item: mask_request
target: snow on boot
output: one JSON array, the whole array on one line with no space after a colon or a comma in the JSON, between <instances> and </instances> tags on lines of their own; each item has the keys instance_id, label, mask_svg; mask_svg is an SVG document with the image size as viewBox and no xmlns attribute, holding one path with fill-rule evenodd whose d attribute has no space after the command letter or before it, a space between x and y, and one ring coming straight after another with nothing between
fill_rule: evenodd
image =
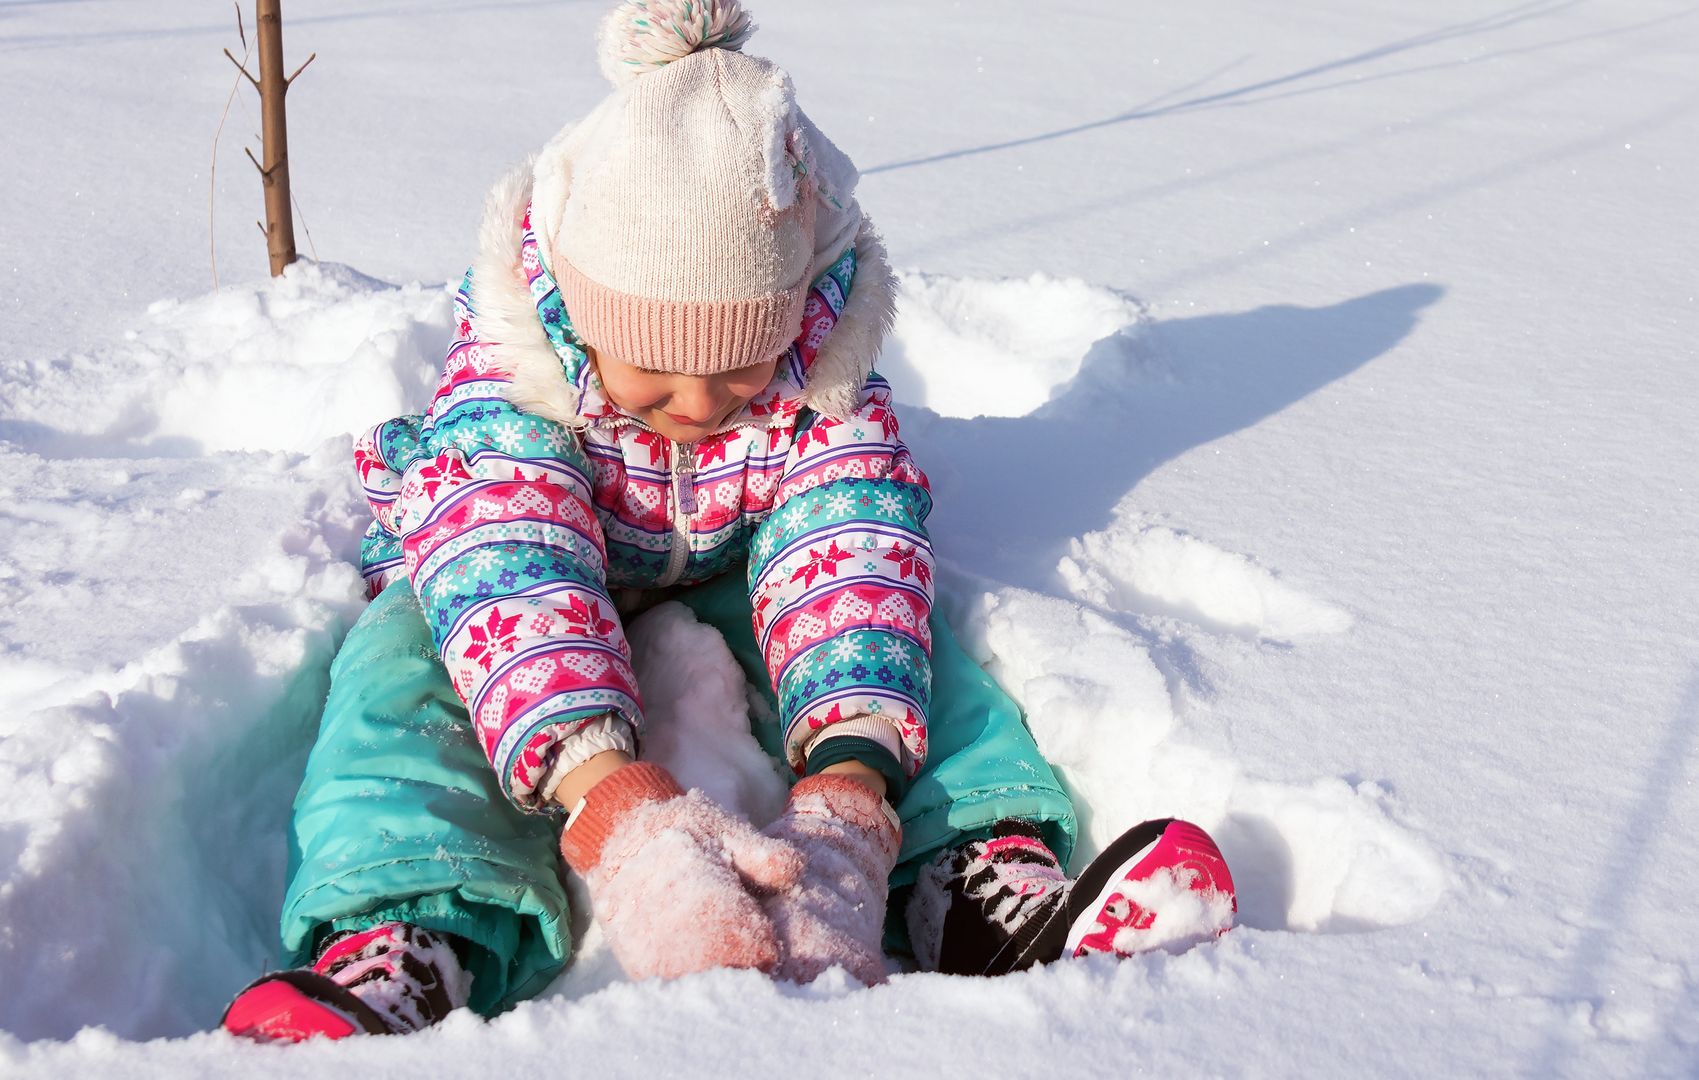
<instances>
[{"instance_id":1,"label":"snow on boot","mask_svg":"<svg viewBox=\"0 0 1699 1080\"><path fill-rule=\"evenodd\" d=\"M807 860L799 883L767 899L764 905L775 926L782 954L774 976L800 983L811 982L832 966L842 966L851 976L868 985L884 981L886 973L882 943L888 896L888 881L900 847L900 827L886 800L863 783L844 777L821 774L802 779L793 787L785 811L764 833L800 848Z\"/></svg>"},{"instance_id":2,"label":"snow on boot","mask_svg":"<svg viewBox=\"0 0 1699 1080\"><path fill-rule=\"evenodd\" d=\"M1067 923L1063 912L1070 884L1056 856L1046 847L1037 824L1008 818L994 826L992 837L949 849L922 869L906 911L912 945L920 968L949 974L1000 975L1059 957Z\"/></svg>"},{"instance_id":3,"label":"snow on boot","mask_svg":"<svg viewBox=\"0 0 1699 1080\"><path fill-rule=\"evenodd\" d=\"M248 986L231 1003L220 1023L232 1033L262 1041L301 1041L314 1036L341 1038L355 1034L399 1034L415 1031L440 1021L451 1009L466 1005L470 982L446 936L394 921L362 931L347 931L331 937L312 967L269 973Z\"/></svg>"},{"instance_id":4,"label":"snow on boot","mask_svg":"<svg viewBox=\"0 0 1699 1080\"><path fill-rule=\"evenodd\" d=\"M1103 953L1125 956L1158 948L1180 948L1224 934L1232 925L1237 903L1231 874L1214 841L1200 827L1175 818L1145 822L1127 831L1094 860L1074 885L1066 905L1067 932L1062 945L1063 957Z\"/></svg>"},{"instance_id":5,"label":"snow on boot","mask_svg":"<svg viewBox=\"0 0 1699 1080\"><path fill-rule=\"evenodd\" d=\"M792 845L758 834L749 822L723 809L697 789L686 794L666 770L646 762L624 766L592 787L562 833L561 850L570 867L585 879L595 914L618 961L631 978L671 978L716 967L774 969L781 953L772 921L763 910L760 897L792 887L803 873L803 857Z\"/></svg>"}]
</instances>

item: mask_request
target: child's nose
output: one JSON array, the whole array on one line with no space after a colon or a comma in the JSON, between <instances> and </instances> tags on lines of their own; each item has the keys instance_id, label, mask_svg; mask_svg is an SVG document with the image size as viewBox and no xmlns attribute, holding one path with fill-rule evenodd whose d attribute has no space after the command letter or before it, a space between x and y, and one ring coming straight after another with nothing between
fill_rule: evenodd
<instances>
[{"instance_id":1,"label":"child's nose","mask_svg":"<svg viewBox=\"0 0 1699 1080\"><path fill-rule=\"evenodd\" d=\"M675 391L667 409L668 413L678 417L688 417L690 423L705 424L717 416L724 404L723 394L709 384L698 383Z\"/></svg>"}]
</instances>

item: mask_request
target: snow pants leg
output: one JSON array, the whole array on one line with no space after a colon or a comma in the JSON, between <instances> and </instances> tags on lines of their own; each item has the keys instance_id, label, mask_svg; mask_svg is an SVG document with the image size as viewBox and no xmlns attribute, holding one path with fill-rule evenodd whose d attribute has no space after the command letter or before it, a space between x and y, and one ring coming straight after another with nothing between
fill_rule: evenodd
<instances>
[{"instance_id":1,"label":"snow pants leg","mask_svg":"<svg viewBox=\"0 0 1699 1080\"><path fill-rule=\"evenodd\" d=\"M427 625L409 583L403 578L382 591L357 621L331 666L331 684L320 729L291 818L289 882L280 924L286 966L310 963L313 945L326 929L357 929L394 919L455 935L470 943L471 1008L489 1016L540 992L563 967L570 950L568 910L556 846L557 821L518 812L503 796L432 642Z\"/></svg>"},{"instance_id":2,"label":"snow pants leg","mask_svg":"<svg viewBox=\"0 0 1699 1080\"><path fill-rule=\"evenodd\" d=\"M912 885L921 866L943 849L987 834L993 823L1012 816L1040 824L1053 851L1066 863L1076 839L1077 825L1072 803L1037 747L1015 702L961 649L944 619L935 610L931 620L932 709L928 717L929 757L924 767L896 808L904 830L898 864L890 879L893 890ZM669 596L689 606L700 620L719 629L750 683L763 691L769 702L766 721L751 717L754 733L766 752L782 759L782 739L771 682L754 635L751 607L743 575L733 572Z\"/></svg>"}]
</instances>

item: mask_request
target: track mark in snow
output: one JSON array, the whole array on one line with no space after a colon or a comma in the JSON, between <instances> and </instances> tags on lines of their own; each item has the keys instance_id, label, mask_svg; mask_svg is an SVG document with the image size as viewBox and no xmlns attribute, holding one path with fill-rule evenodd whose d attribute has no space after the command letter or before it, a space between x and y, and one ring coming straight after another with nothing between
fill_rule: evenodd
<instances>
[{"instance_id":1,"label":"track mark in snow","mask_svg":"<svg viewBox=\"0 0 1699 1080\"><path fill-rule=\"evenodd\" d=\"M1350 627L1352 619L1346 611L1312 597L1286 583L1248 557L1223 550L1192 535L1134 517L1073 541L1057 569L1074 596L1106 609L1151 615L1173 616L1211 629L1282 641L1313 634L1337 633Z\"/></svg>"},{"instance_id":2,"label":"track mark in snow","mask_svg":"<svg viewBox=\"0 0 1699 1080\"><path fill-rule=\"evenodd\" d=\"M1074 859L1075 870L1125 829L1150 818L1178 816L1193 820L1217 836L1240 889L1240 922L1258 928L1329 932L1364 931L1405 924L1421 918L1439 900L1448 876L1436 852L1392 820L1397 803L1377 785L1325 778L1306 785L1265 780L1217 754L1184 743L1165 679L1143 643L1108 619L1067 600L1007 587L989 591L951 585L942 597L964 645L1022 705L1038 745L1074 794L1082 825L1081 847Z\"/></svg>"}]
</instances>

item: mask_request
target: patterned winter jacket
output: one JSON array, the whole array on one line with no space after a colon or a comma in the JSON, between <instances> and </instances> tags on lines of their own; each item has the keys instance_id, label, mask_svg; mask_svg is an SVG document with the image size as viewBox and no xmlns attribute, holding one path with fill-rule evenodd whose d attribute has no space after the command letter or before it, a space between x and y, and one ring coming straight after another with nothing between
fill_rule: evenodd
<instances>
[{"instance_id":1,"label":"patterned winter jacket","mask_svg":"<svg viewBox=\"0 0 1699 1080\"><path fill-rule=\"evenodd\" d=\"M451 679L508 796L523 809L542 809L549 782L568 764L619 743L619 729L641 732L642 711L628 645L608 590L689 584L746 566L755 630L780 706L787 758L800 771L809 743L832 724L876 722L912 776L925 760L929 678L932 553L923 524L931 505L926 478L900 440L888 385L871 368L893 310L894 282L876 236L854 211L848 242L811 284L802 330L769 384L724 429L692 445L672 442L610 404L572 328L531 227L529 171L520 169L492 194L477 261L454 301L457 330L437 392L425 414L386 420L357 441L355 459L374 517L364 545L362 567L372 595L402 574L411 580Z\"/></svg>"}]
</instances>

